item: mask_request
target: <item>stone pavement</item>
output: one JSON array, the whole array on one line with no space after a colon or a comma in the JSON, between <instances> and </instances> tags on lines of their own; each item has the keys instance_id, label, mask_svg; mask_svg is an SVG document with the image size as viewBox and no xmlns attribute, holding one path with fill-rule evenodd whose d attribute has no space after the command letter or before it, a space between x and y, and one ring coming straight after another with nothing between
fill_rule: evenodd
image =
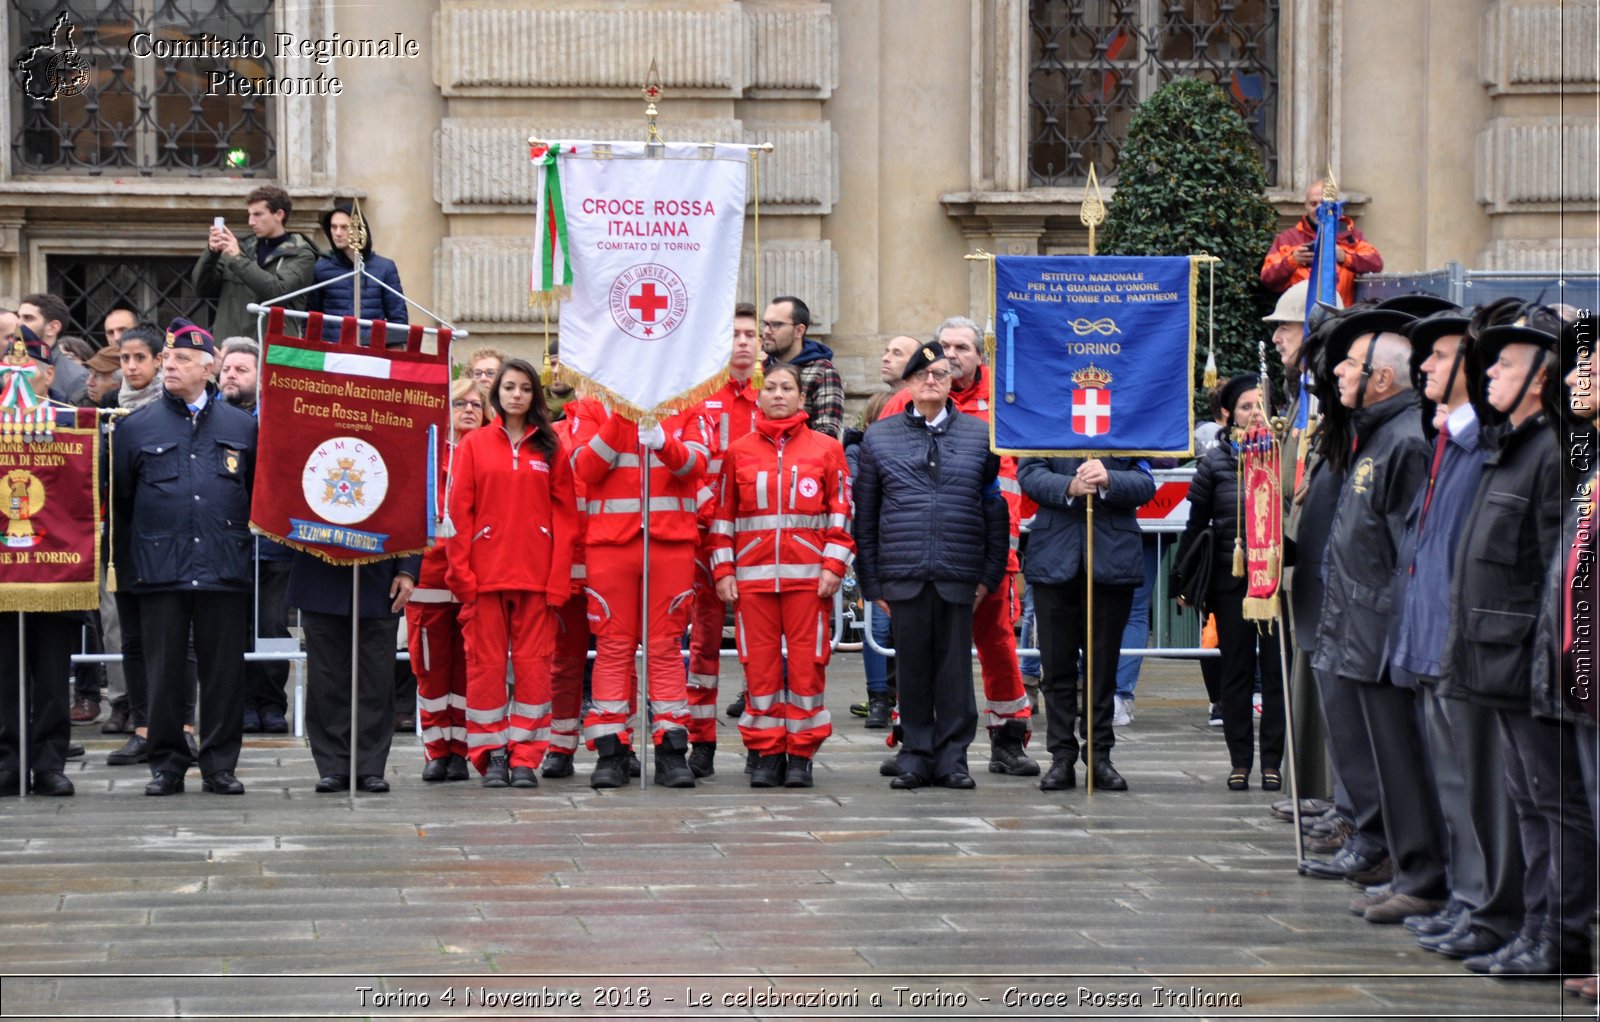
<instances>
[{"instance_id":1,"label":"stone pavement","mask_svg":"<svg viewBox=\"0 0 1600 1022\"><path fill-rule=\"evenodd\" d=\"M876 770L885 748L845 707L863 691L858 659L841 653L832 672L836 732L819 757L813 791L751 791L742 776L737 733L724 716L718 774L692 791L589 790L585 773L529 791L421 783L415 738L396 741L390 796L315 796L310 754L296 739L250 736L238 774L250 790L238 799L191 792L161 801L141 796L146 770L102 765L114 742L93 728L75 729L91 752L73 771L77 798L0 801L0 1014L6 1017L303 1016L871 1017L1553 1017L1594 1012L1550 982L1516 984L1475 977L1416 947L1400 927L1376 927L1347 913L1353 887L1295 876L1291 830L1265 812L1274 795L1225 791L1226 756L1219 731L1205 726L1203 693L1193 664L1148 660L1133 724L1120 733L1115 760L1133 788L1129 793L1039 793L1033 780L988 775L983 738L973 748L978 790L892 792Z\"/></svg>"}]
</instances>

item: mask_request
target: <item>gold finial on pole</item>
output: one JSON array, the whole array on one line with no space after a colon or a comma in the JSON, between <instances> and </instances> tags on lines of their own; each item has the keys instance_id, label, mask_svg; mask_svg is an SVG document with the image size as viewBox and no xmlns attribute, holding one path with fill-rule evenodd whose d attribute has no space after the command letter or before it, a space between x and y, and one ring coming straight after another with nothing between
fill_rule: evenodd
<instances>
[{"instance_id":1,"label":"gold finial on pole","mask_svg":"<svg viewBox=\"0 0 1600 1022\"><path fill-rule=\"evenodd\" d=\"M365 250L368 235L366 222L362 213L359 198L353 198L348 235L349 243L353 251L360 252Z\"/></svg>"},{"instance_id":2,"label":"gold finial on pole","mask_svg":"<svg viewBox=\"0 0 1600 1022\"><path fill-rule=\"evenodd\" d=\"M647 75L646 82L641 91L646 101L645 115L647 119L647 145L663 145L664 141L659 133L656 121L658 114L657 101L664 95L656 60L652 59Z\"/></svg>"},{"instance_id":3,"label":"gold finial on pole","mask_svg":"<svg viewBox=\"0 0 1600 1022\"><path fill-rule=\"evenodd\" d=\"M1329 164L1324 181L1323 197L1325 201L1337 201L1338 197L1338 185L1331 164Z\"/></svg>"},{"instance_id":4,"label":"gold finial on pole","mask_svg":"<svg viewBox=\"0 0 1600 1022\"><path fill-rule=\"evenodd\" d=\"M1088 179L1080 209L1080 221L1089 228L1088 253L1091 256L1097 255L1096 244L1096 228L1106 220L1106 211L1099 187L1095 168L1091 162L1089 169Z\"/></svg>"}]
</instances>

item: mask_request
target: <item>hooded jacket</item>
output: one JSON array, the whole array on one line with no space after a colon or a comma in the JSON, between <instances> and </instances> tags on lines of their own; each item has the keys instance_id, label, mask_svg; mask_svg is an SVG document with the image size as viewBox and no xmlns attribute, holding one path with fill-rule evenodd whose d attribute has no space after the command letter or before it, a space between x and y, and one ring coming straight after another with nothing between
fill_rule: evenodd
<instances>
[{"instance_id":1,"label":"hooded jacket","mask_svg":"<svg viewBox=\"0 0 1600 1022\"><path fill-rule=\"evenodd\" d=\"M1404 536L1406 516L1421 486L1425 484L1431 452L1421 430L1418 394L1409 390L1352 414L1356 445L1336 509L1323 562L1323 604L1313 661L1314 669L1365 682L1377 682L1382 674L1393 592L1393 575Z\"/></svg>"},{"instance_id":2,"label":"hooded jacket","mask_svg":"<svg viewBox=\"0 0 1600 1022\"><path fill-rule=\"evenodd\" d=\"M307 295L307 309L338 317L352 315L355 278L336 279L354 270L354 263L344 251L333 249L318 257L313 269L313 283L334 282ZM391 324L409 324L405 299L364 276L361 280L361 318L382 319ZM397 267L391 259L374 254L371 222L367 222L367 243L362 251L365 270L395 291L403 292ZM322 233L331 240L331 219L336 212L351 213L349 203L340 203L321 216ZM405 332L389 331L386 347L404 347L406 340ZM366 346L370 339L370 328L361 332L361 343Z\"/></svg>"},{"instance_id":3,"label":"hooded jacket","mask_svg":"<svg viewBox=\"0 0 1600 1022\"><path fill-rule=\"evenodd\" d=\"M799 368L803 405L810 417L810 428L842 440L844 425L844 390L841 377L831 360L833 353L831 348L809 338L804 338L800 352L789 363Z\"/></svg>"},{"instance_id":4,"label":"hooded jacket","mask_svg":"<svg viewBox=\"0 0 1600 1022\"><path fill-rule=\"evenodd\" d=\"M1261 283L1278 294L1309 277L1310 266L1299 266L1292 255L1295 250L1315 241L1317 230L1315 222L1303 216L1295 225L1276 236L1260 270ZM1358 274L1382 272L1383 258L1355 226L1349 217L1341 218L1336 247L1347 254L1347 260L1336 267L1336 290L1347 308L1355 302L1355 278Z\"/></svg>"}]
</instances>

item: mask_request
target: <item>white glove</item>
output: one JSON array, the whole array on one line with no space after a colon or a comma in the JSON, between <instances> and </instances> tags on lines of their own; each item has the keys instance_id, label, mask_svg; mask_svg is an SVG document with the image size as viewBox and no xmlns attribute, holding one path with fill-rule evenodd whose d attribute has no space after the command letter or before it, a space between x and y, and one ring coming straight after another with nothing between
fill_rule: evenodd
<instances>
[{"instance_id":1,"label":"white glove","mask_svg":"<svg viewBox=\"0 0 1600 1022\"><path fill-rule=\"evenodd\" d=\"M659 423L649 427L640 424L638 431L638 439L641 446L649 450L658 451L665 445L666 435L663 428Z\"/></svg>"}]
</instances>

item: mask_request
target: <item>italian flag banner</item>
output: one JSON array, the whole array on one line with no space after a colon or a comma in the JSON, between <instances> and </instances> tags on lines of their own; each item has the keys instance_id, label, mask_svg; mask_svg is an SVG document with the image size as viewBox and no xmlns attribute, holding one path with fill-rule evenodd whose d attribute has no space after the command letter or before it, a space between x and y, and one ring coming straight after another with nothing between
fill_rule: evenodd
<instances>
[{"instance_id":1,"label":"italian flag banner","mask_svg":"<svg viewBox=\"0 0 1600 1022\"><path fill-rule=\"evenodd\" d=\"M373 324L370 347L361 347L354 319L327 322L316 312L308 318L305 338L285 335L283 312L275 308L269 317L259 394L260 431L250 522L255 531L336 564L359 564L416 553L428 546L436 531L436 474L432 468L437 439L447 426L450 330L440 330L437 355L420 351L421 327L409 328L406 349L385 349L386 324Z\"/></svg>"},{"instance_id":2,"label":"italian flag banner","mask_svg":"<svg viewBox=\"0 0 1600 1022\"><path fill-rule=\"evenodd\" d=\"M534 147L531 155L537 169L537 207L531 285L535 300L560 301L560 373L566 381L586 392L597 394L628 418L663 417L700 399L725 381L742 241L749 153L744 145L565 142Z\"/></svg>"}]
</instances>

